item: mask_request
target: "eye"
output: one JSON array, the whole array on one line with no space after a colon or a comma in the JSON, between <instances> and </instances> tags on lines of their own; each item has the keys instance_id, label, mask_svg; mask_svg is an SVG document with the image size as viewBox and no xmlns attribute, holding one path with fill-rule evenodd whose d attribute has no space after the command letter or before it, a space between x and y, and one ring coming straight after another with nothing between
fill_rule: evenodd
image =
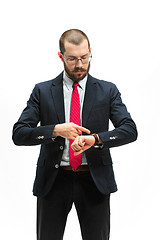
<instances>
[{"instance_id":1,"label":"eye","mask_svg":"<svg viewBox=\"0 0 160 240\"><path fill-rule=\"evenodd\" d=\"M68 58L67 60L73 62L71 61L75 61L75 58Z\"/></svg>"}]
</instances>

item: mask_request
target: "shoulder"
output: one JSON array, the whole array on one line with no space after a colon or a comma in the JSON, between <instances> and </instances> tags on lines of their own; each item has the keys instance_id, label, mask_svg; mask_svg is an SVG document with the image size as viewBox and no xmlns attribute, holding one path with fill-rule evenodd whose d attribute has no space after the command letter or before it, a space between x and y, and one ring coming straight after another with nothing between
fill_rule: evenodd
<instances>
[{"instance_id":1,"label":"shoulder","mask_svg":"<svg viewBox=\"0 0 160 240\"><path fill-rule=\"evenodd\" d=\"M35 85L35 88L37 88L41 89L42 87L42 89L45 88L46 88L51 86L54 79L50 79L52 80L43 81L45 82L40 82Z\"/></svg>"},{"instance_id":2,"label":"shoulder","mask_svg":"<svg viewBox=\"0 0 160 240\"><path fill-rule=\"evenodd\" d=\"M89 76L88 80L93 82L94 83L99 87L106 89L117 89L116 85L112 82L106 80L100 79L93 77L89 74Z\"/></svg>"},{"instance_id":3,"label":"shoulder","mask_svg":"<svg viewBox=\"0 0 160 240\"><path fill-rule=\"evenodd\" d=\"M62 84L63 77L63 73L60 74L56 77L52 79L42 82L37 83L35 86L35 88L41 89L45 89L49 88L53 85Z\"/></svg>"}]
</instances>

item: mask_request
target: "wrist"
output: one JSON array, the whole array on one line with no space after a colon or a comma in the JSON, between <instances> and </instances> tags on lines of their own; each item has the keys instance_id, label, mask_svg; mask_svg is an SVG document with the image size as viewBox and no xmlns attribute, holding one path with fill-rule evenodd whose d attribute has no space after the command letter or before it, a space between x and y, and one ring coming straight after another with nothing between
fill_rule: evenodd
<instances>
[{"instance_id":1,"label":"wrist","mask_svg":"<svg viewBox=\"0 0 160 240\"><path fill-rule=\"evenodd\" d=\"M91 135L94 137L95 141L94 146L96 146L100 144L101 144L100 139L98 135L98 134L95 133Z\"/></svg>"},{"instance_id":2,"label":"wrist","mask_svg":"<svg viewBox=\"0 0 160 240\"><path fill-rule=\"evenodd\" d=\"M57 137L58 135L58 126L60 124L55 125L52 135L52 137Z\"/></svg>"}]
</instances>

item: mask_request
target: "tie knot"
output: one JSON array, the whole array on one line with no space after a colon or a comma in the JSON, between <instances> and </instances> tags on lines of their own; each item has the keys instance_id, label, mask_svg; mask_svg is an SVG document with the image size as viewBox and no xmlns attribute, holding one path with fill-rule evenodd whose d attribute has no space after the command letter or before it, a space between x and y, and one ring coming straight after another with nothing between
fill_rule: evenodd
<instances>
[{"instance_id":1,"label":"tie knot","mask_svg":"<svg viewBox=\"0 0 160 240\"><path fill-rule=\"evenodd\" d=\"M75 82L77 83L73 83L73 87L75 88L79 86L79 83Z\"/></svg>"}]
</instances>

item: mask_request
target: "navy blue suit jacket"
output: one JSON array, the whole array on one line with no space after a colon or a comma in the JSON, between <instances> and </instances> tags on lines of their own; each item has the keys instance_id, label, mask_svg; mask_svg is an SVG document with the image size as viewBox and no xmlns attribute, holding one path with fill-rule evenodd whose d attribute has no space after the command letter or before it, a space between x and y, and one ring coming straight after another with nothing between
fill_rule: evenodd
<instances>
[{"instance_id":1,"label":"navy blue suit jacket","mask_svg":"<svg viewBox=\"0 0 160 240\"><path fill-rule=\"evenodd\" d=\"M92 147L85 152L89 168L93 179L100 192L104 194L108 194L117 190L112 164L112 161L109 149L135 141L137 137L137 132L135 124L122 101L117 87L112 83L94 78L89 74L88 76L82 114L82 126L87 128L93 133L98 133L103 143L103 148L99 149ZM33 194L37 196L44 196L49 192L53 185L57 175L62 157L65 142L62 137L52 138L54 127L57 124L65 122L64 104L63 95L63 72L55 78L55 79L37 84L34 89L27 104L27 106L23 111L18 121L14 126L13 131L13 140L16 145L36 145L41 144L41 148L37 164L36 178L35 178L33 190ZM115 128L111 131L108 130L110 118Z\"/></svg>"}]
</instances>

